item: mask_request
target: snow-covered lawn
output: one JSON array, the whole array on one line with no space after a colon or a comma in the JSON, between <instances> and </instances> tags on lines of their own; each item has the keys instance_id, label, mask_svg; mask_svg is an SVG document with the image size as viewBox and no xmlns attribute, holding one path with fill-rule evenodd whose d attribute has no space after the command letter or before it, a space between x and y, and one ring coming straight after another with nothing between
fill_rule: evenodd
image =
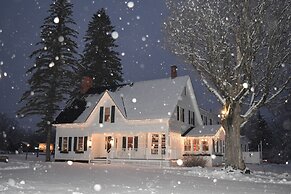
<instances>
[{"instance_id":1,"label":"snow-covered lawn","mask_svg":"<svg viewBox=\"0 0 291 194\"><path fill-rule=\"evenodd\" d=\"M236 193L279 193L291 194L291 165L252 165L248 167L253 171L251 175L244 175L238 172L227 173L219 168L207 168L157 167L135 166L124 164L103 164L99 163L93 164L80 163L52 162L49 163L43 162L43 157L38 158L29 154L27 162L24 155L9 155L9 163L0 163L0 193L11 194L20 193L24 194L63 193L77 194L102 193L180 193Z\"/></svg>"}]
</instances>

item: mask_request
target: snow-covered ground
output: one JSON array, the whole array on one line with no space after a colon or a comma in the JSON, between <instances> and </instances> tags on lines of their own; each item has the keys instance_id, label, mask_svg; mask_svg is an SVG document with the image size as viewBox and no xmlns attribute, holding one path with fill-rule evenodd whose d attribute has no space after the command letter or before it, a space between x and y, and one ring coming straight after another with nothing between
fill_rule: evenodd
<instances>
[{"instance_id":1,"label":"snow-covered ground","mask_svg":"<svg viewBox=\"0 0 291 194\"><path fill-rule=\"evenodd\" d=\"M238 172L233 172L229 173L219 168L208 168L158 167L134 166L126 164L104 164L98 163L94 164L62 162L43 162L43 156L38 158L29 154L27 162L24 155L9 155L9 163L0 163L0 193L11 194L19 193L23 194L64 193L76 194L105 193L180 193L233 193L252 193L256 194L263 193L291 194L291 165L250 165L249 167L252 171L252 175L244 175Z\"/></svg>"}]
</instances>

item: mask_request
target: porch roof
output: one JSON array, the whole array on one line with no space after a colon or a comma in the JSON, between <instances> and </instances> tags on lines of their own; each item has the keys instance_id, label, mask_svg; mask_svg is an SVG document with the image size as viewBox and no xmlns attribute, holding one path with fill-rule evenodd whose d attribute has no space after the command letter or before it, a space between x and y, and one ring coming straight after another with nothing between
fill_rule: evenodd
<instances>
[{"instance_id":1,"label":"porch roof","mask_svg":"<svg viewBox=\"0 0 291 194\"><path fill-rule=\"evenodd\" d=\"M210 136L215 136L219 130L222 126L220 125L206 125L204 126L198 126L189 131L187 134L183 134L183 136L188 137L193 137Z\"/></svg>"}]
</instances>

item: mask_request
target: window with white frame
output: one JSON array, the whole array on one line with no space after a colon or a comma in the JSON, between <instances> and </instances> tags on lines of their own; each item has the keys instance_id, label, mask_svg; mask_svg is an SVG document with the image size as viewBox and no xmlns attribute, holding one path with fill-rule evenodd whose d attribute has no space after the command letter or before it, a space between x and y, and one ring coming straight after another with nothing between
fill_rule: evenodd
<instances>
[{"instance_id":1,"label":"window with white frame","mask_svg":"<svg viewBox=\"0 0 291 194\"><path fill-rule=\"evenodd\" d=\"M202 140L202 151L208 151L209 149L209 145L207 140Z\"/></svg>"},{"instance_id":2,"label":"window with white frame","mask_svg":"<svg viewBox=\"0 0 291 194\"><path fill-rule=\"evenodd\" d=\"M152 138L151 149L151 154L156 155L158 154L159 140L159 134L152 134Z\"/></svg>"},{"instance_id":3,"label":"window with white frame","mask_svg":"<svg viewBox=\"0 0 291 194\"><path fill-rule=\"evenodd\" d=\"M191 140L187 138L185 139L184 140L184 151L191 151Z\"/></svg>"},{"instance_id":4,"label":"window with white frame","mask_svg":"<svg viewBox=\"0 0 291 194\"><path fill-rule=\"evenodd\" d=\"M133 150L137 151L138 149L138 136L127 136L129 137L123 136L122 141L122 150L124 151L129 150Z\"/></svg>"},{"instance_id":5,"label":"window with white frame","mask_svg":"<svg viewBox=\"0 0 291 194\"><path fill-rule=\"evenodd\" d=\"M193 139L193 151L196 152L200 151L200 144L199 139Z\"/></svg>"},{"instance_id":6,"label":"window with white frame","mask_svg":"<svg viewBox=\"0 0 291 194\"><path fill-rule=\"evenodd\" d=\"M108 122L114 123L115 121L115 106L108 107L104 107L102 105L99 109L99 123Z\"/></svg>"},{"instance_id":7,"label":"window with white frame","mask_svg":"<svg viewBox=\"0 0 291 194\"><path fill-rule=\"evenodd\" d=\"M63 137L62 151L64 152L68 152L68 137Z\"/></svg>"},{"instance_id":8,"label":"window with white frame","mask_svg":"<svg viewBox=\"0 0 291 194\"><path fill-rule=\"evenodd\" d=\"M81 136L79 137L74 137L74 151L77 153L83 153L81 152L87 151L87 146L88 136Z\"/></svg>"}]
</instances>

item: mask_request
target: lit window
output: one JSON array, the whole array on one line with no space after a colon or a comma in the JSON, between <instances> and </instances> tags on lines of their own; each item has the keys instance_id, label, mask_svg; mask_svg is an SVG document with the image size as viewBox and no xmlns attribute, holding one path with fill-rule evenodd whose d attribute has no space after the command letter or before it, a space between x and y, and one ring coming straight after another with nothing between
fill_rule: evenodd
<instances>
[{"instance_id":1,"label":"lit window","mask_svg":"<svg viewBox=\"0 0 291 194\"><path fill-rule=\"evenodd\" d=\"M106 136L105 139L105 150L107 150L107 152L110 152L111 147L111 143L112 137L110 136Z\"/></svg>"},{"instance_id":2,"label":"lit window","mask_svg":"<svg viewBox=\"0 0 291 194\"><path fill-rule=\"evenodd\" d=\"M209 149L208 141L204 141L206 140L202 141L202 151L208 151Z\"/></svg>"},{"instance_id":3,"label":"lit window","mask_svg":"<svg viewBox=\"0 0 291 194\"><path fill-rule=\"evenodd\" d=\"M77 151L83 151L83 137L79 137L78 140Z\"/></svg>"},{"instance_id":4,"label":"lit window","mask_svg":"<svg viewBox=\"0 0 291 194\"><path fill-rule=\"evenodd\" d=\"M109 122L110 120L110 107L106 107L105 110L105 116L104 120L105 122Z\"/></svg>"},{"instance_id":5,"label":"lit window","mask_svg":"<svg viewBox=\"0 0 291 194\"><path fill-rule=\"evenodd\" d=\"M193 151L196 152L200 151L200 146L199 139L194 139L193 142Z\"/></svg>"},{"instance_id":6,"label":"lit window","mask_svg":"<svg viewBox=\"0 0 291 194\"><path fill-rule=\"evenodd\" d=\"M184 151L191 151L191 143L190 139L185 139L184 142Z\"/></svg>"},{"instance_id":7,"label":"lit window","mask_svg":"<svg viewBox=\"0 0 291 194\"><path fill-rule=\"evenodd\" d=\"M127 148L131 150L133 149L133 137L128 137Z\"/></svg>"},{"instance_id":8,"label":"lit window","mask_svg":"<svg viewBox=\"0 0 291 194\"><path fill-rule=\"evenodd\" d=\"M74 137L74 151L77 152L82 152L83 154L83 151L87 151L87 143L88 137L86 136L84 137Z\"/></svg>"},{"instance_id":9,"label":"lit window","mask_svg":"<svg viewBox=\"0 0 291 194\"><path fill-rule=\"evenodd\" d=\"M159 140L159 135L157 134L152 134L152 143L151 150L151 154L156 154L154 155L158 154L158 150Z\"/></svg>"},{"instance_id":10,"label":"lit window","mask_svg":"<svg viewBox=\"0 0 291 194\"><path fill-rule=\"evenodd\" d=\"M105 107L105 109L104 111L104 107L100 107L99 116L99 123L108 122L114 123L115 121L115 106L111 106L111 108L109 107Z\"/></svg>"}]
</instances>

